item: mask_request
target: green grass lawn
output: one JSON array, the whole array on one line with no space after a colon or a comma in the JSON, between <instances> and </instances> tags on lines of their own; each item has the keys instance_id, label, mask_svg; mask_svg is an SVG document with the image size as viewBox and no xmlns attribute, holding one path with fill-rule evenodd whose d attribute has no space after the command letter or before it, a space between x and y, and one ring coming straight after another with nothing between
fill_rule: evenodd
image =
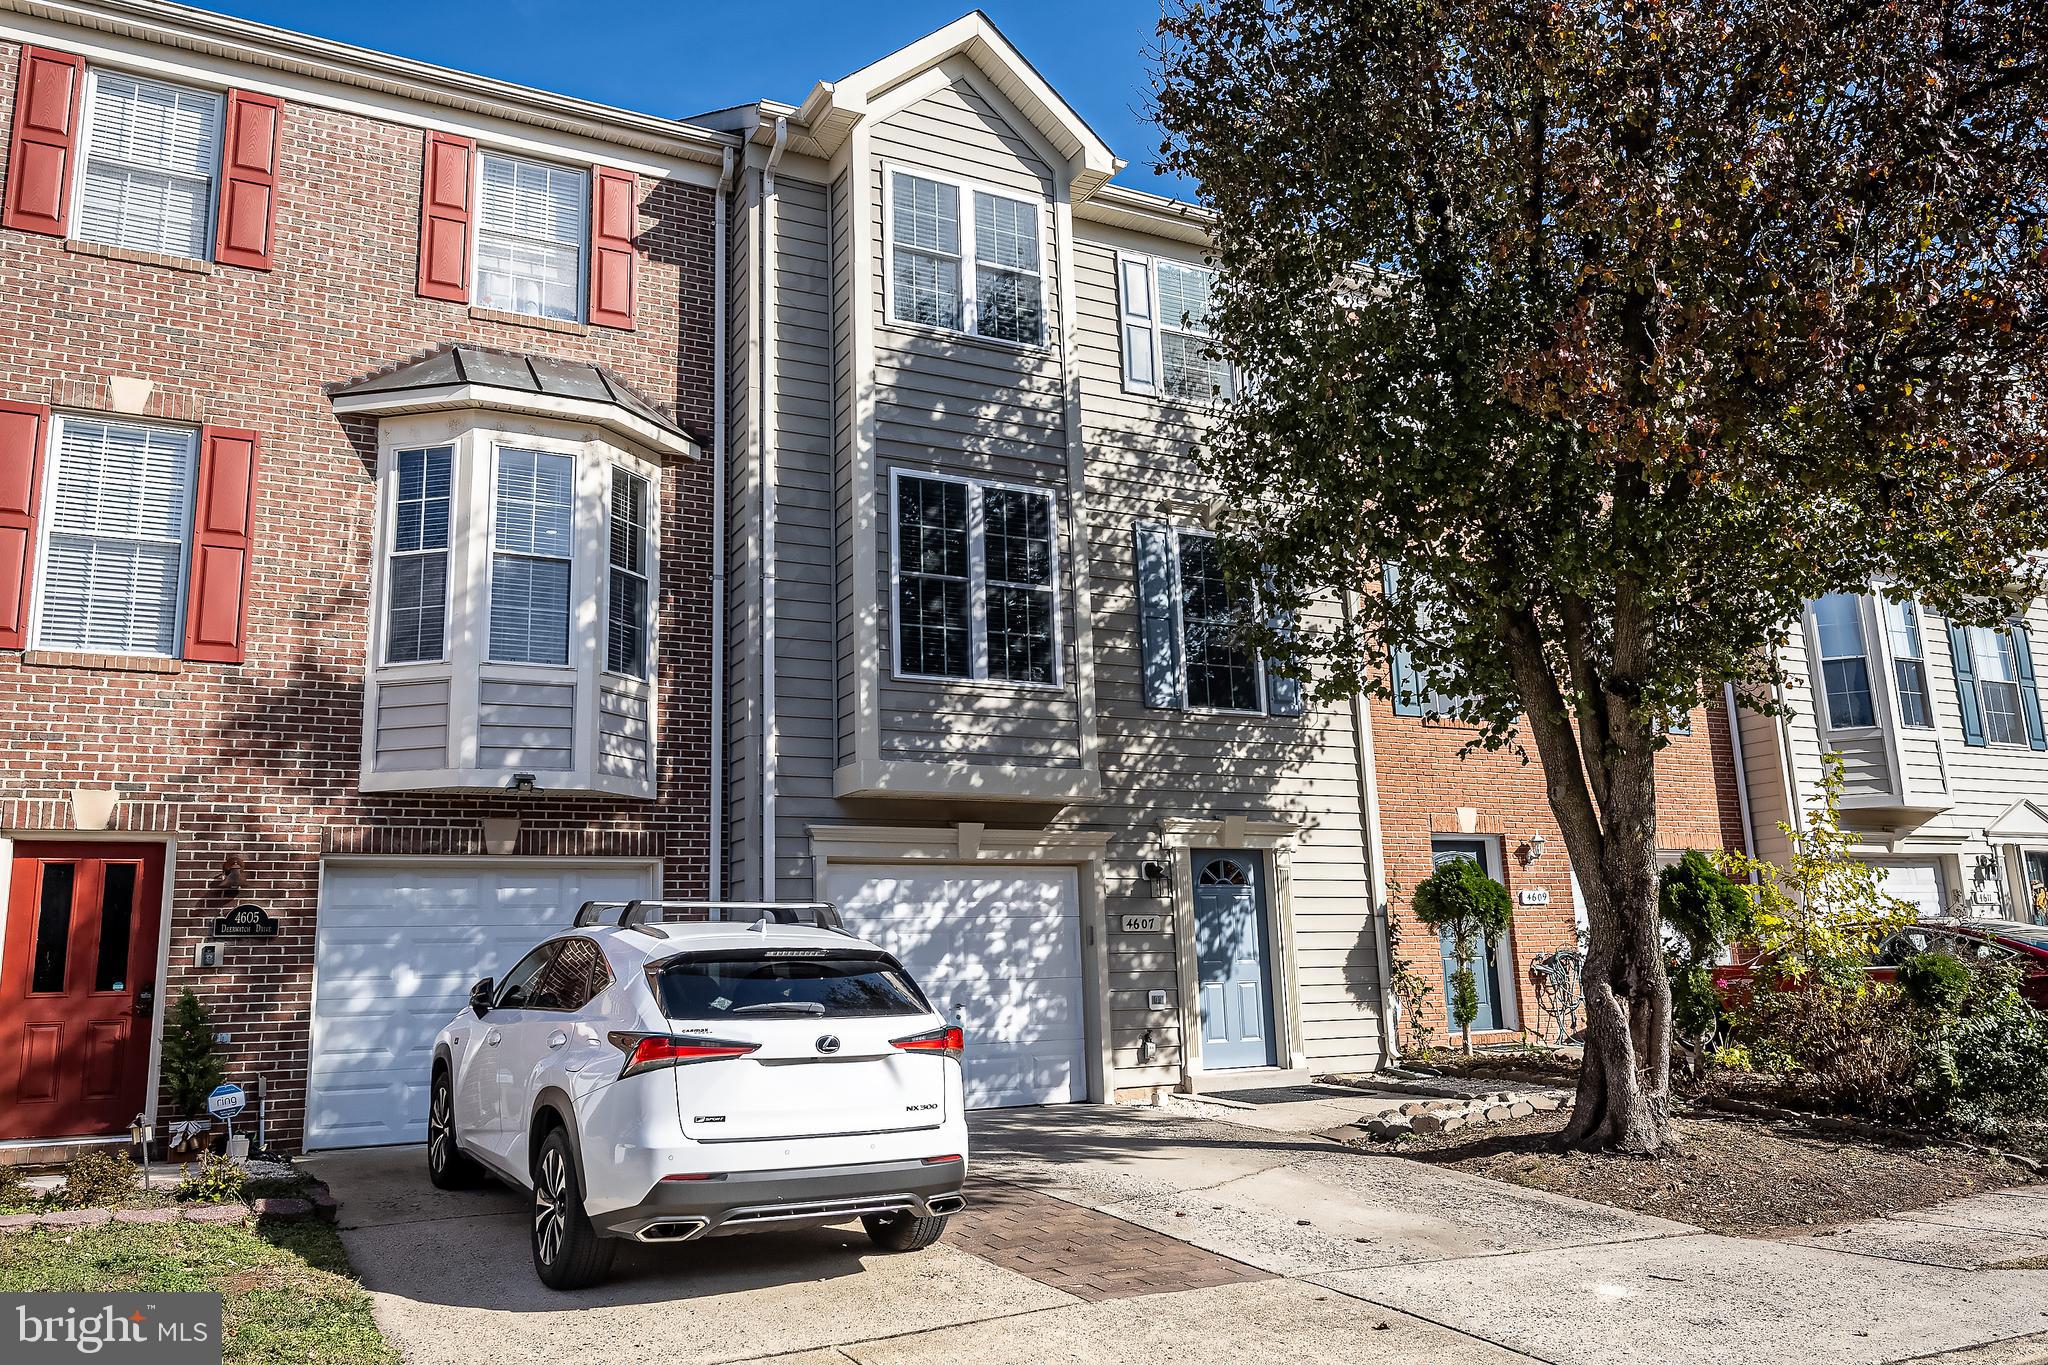
<instances>
[{"instance_id":1,"label":"green grass lawn","mask_svg":"<svg viewBox=\"0 0 2048 1365\"><path fill-rule=\"evenodd\" d=\"M0 1235L0 1292L138 1292L217 1291L224 1295L225 1361L245 1365L395 1365L400 1358L373 1323L368 1296L353 1277L338 1236L332 1226L312 1219L247 1226L182 1223L40 1230Z\"/></svg>"}]
</instances>

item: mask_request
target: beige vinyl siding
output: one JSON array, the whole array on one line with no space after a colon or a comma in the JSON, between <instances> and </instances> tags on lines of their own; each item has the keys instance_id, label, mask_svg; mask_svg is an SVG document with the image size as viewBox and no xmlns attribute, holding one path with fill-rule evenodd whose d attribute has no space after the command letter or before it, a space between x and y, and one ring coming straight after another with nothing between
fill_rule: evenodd
<instances>
[{"instance_id":1,"label":"beige vinyl siding","mask_svg":"<svg viewBox=\"0 0 2048 1365\"><path fill-rule=\"evenodd\" d=\"M442 769L449 766L450 681L442 678L415 682L389 682L377 684L375 766L377 771L410 771Z\"/></svg>"},{"instance_id":2,"label":"beige vinyl siding","mask_svg":"<svg viewBox=\"0 0 2048 1365\"><path fill-rule=\"evenodd\" d=\"M600 689L595 770L599 775L644 783L649 780L652 729L649 696L643 688L605 684Z\"/></svg>"},{"instance_id":3,"label":"beige vinyl siding","mask_svg":"<svg viewBox=\"0 0 2048 1365\"><path fill-rule=\"evenodd\" d=\"M1076 241L1076 335L1087 464L1096 681L1104 802L1086 812L1087 822L1118 831L1105 868L1112 968L1112 1041L1121 1084L1137 1084L1140 1040L1149 1029L1154 1041L1153 1069L1163 1075L1180 1065L1178 1029L1145 1007L1144 989L1177 989L1167 936L1123 936L1119 916L1161 910L1138 875L1141 860L1158 856L1159 823L1169 817L1291 819L1303 826L1292 847L1290 882L1294 935L1289 948L1301 999L1302 1046L1315 1066L1333 1069L1374 1066L1380 1053L1378 946L1368 888L1356 738L1350 707L1313 708L1300 720L1166 712L1145 706L1141 686L1132 527L1141 520L1184 526L1215 494L1188 453L1205 419L1199 409L1123 392L1117 320L1115 246L1191 258L1156 243L1085 229ZM1275 991L1287 989L1276 970Z\"/></svg>"},{"instance_id":4,"label":"beige vinyl siding","mask_svg":"<svg viewBox=\"0 0 2048 1365\"><path fill-rule=\"evenodd\" d=\"M808 875L807 823L818 803L829 802L837 747L837 607L835 535L833 303L827 187L786 174L777 175L776 454L775 723L778 739L777 878Z\"/></svg>"},{"instance_id":5,"label":"beige vinyl siding","mask_svg":"<svg viewBox=\"0 0 2048 1365\"><path fill-rule=\"evenodd\" d=\"M875 489L878 583L883 658L877 722L881 757L1071 768L1081 765L1074 645L1074 582L1065 524L1068 447L1063 376L1058 352L1061 318L1052 170L971 84L959 80L898 111L875 127L869 172L875 323ZM899 679L894 676L891 469L988 479L1044 489L1056 497L1060 566L1058 590L1061 684L1058 691ZM929 172L970 182L959 203L962 217L972 214L971 185L979 185L1038 203L1046 344L1026 347L895 325L889 317L886 167Z\"/></svg>"},{"instance_id":6,"label":"beige vinyl siding","mask_svg":"<svg viewBox=\"0 0 2048 1365\"><path fill-rule=\"evenodd\" d=\"M483 769L561 771L575 768L574 737L577 691L575 683L521 682L485 679L478 683L478 768Z\"/></svg>"},{"instance_id":7,"label":"beige vinyl siding","mask_svg":"<svg viewBox=\"0 0 2048 1365\"><path fill-rule=\"evenodd\" d=\"M759 175L750 171L740 176L728 201L727 443L728 479L726 568L727 744L726 835L727 887L734 896L758 896L760 781L762 753L760 726L760 508L761 482L752 447L755 436L755 373L749 348L753 340L753 305L760 294L753 273L755 241L750 213L759 203Z\"/></svg>"}]
</instances>

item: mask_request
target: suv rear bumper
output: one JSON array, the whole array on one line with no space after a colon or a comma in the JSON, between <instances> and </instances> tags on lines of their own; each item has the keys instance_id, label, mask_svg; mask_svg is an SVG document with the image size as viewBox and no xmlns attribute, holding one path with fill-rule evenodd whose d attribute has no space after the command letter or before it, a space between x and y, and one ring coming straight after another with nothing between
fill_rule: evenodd
<instances>
[{"instance_id":1,"label":"suv rear bumper","mask_svg":"<svg viewBox=\"0 0 2048 1365\"><path fill-rule=\"evenodd\" d=\"M863 1214L908 1213L923 1216L947 1215L965 1206L960 1192L965 1176L964 1160L928 1165L921 1161L892 1162L721 1174L704 1179L657 1182L641 1203L592 1218L599 1233L653 1243L678 1242L757 1229L811 1226L846 1221Z\"/></svg>"}]
</instances>

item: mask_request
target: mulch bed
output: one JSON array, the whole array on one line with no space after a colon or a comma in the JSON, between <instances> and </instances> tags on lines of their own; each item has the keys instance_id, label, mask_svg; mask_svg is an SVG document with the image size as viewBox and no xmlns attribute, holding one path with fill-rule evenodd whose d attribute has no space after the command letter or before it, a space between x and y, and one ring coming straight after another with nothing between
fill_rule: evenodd
<instances>
[{"instance_id":1,"label":"mulch bed","mask_svg":"<svg viewBox=\"0 0 2048 1365\"><path fill-rule=\"evenodd\" d=\"M1359 1142L1369 1150L1452 1167L1516 1184L1691 1224L1715 1232L1749 1236L1791 1235L2031 1182L2036 1177L2015 1163L1984 1153L1817 1131L1803 1125L1713 1115L1680 1117L1676 1125L1681 1151L1656 1159L1555 1151L1554 1140L1569 1112L1387 1143Z\"/></svg>"}]
</instances>

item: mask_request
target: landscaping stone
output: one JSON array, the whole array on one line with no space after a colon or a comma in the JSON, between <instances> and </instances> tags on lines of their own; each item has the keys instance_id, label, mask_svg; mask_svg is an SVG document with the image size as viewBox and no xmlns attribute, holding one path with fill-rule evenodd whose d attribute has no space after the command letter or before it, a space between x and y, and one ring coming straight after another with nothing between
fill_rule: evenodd
<instances>
[{"instance_id":1,"label":"landscaping stone","mask_svg":"<svg viewBox=\"0 0 2048 1365\"><path fill-rule=\"evenodd\" d=\"M1509 1106L1509 1117L1515 1119L1530 1117L1536 1112L1533 1103L1528 1100L1521 1100Z\"/></svg>"},{"instance_id":2,"label":"landscaping stone","mask_svg":"<svg viewBox=\"0 0 2048 1365\"><path fill-rule=\"evenodd\" d=\"M1418 1134L1433 1134L1446 1130L1446 1119L1439 1115L1425 1112L1413 1115L1410 1122L1411 1130Z\"/></svg>"},{"instance_id":3,"label":"landscaping stone","mask_svg":"<svg viewBox=\"0 0 2048 1365\"><path fill-rule=\"evenodd\" d=\"M180 1214L176 1207L161 1207L157 1208L130 1208L114 1210L113 1221L120 1223L143 1224L154 1224L178 1221Z\"/></svg>"},{"instance_id":4,"label":"landscaping stone","mask_svg":"<svg viewBox=\"0 0 2048 1365\"><path fill-rule=\"evenodd\" d=\"M46 1227L82 1227L103 1225L113 1220L113 1211L105 1208L89 1208L59 1211L40 1215L40 1223Z\"/></svg>"},{"instance_id":5,"label":"landscaping stone","mask_svg":"<svg viewBox=\"0 0 2048 1365\"><path fill-rule=\"evenodd\" d=\"M303 1198L283 1197L263 1197L253 1201L252 1206L257 1217L280 1218L295 1218L310 1215L314 1207L311 1201Z\"/></svg>"},{"instance_id":6,"label":"landscaping stone","mask_svg":"<svg viewBox=\"0 0 2048 1365\"><path fill-rule=\"evenodd\" d=\"M40 1218L38 1214L28 1213L25 1214L0 1215L0 1233L29 1230L39 1224Z\"/></svg>"},{"instance_id":7,"label":"landscaping stone","mask_svg":"<svg viewBox=\"0 0 2048 1365\"><path fill-rule=\"evenodd\" d=\"M339 1204L325 1184L316 1182L308 1186L307 1193L315 1213L321 1220L332 1223L338 1220Z\"/></svg>"},{"instance_id":8,"label":"landscaping stone","mask_svg":"<svg viewBox=\"0 0 2048 1365\"><path fill-rule=\"evenodd\" d=\"M238 1202L229 1204L205 1205L189 1205L184 1210L184 1218L189 1221L204 1223L228 1223L241 1222L249 1216L249 1208Z\"/></svg>"}]
</instances>

